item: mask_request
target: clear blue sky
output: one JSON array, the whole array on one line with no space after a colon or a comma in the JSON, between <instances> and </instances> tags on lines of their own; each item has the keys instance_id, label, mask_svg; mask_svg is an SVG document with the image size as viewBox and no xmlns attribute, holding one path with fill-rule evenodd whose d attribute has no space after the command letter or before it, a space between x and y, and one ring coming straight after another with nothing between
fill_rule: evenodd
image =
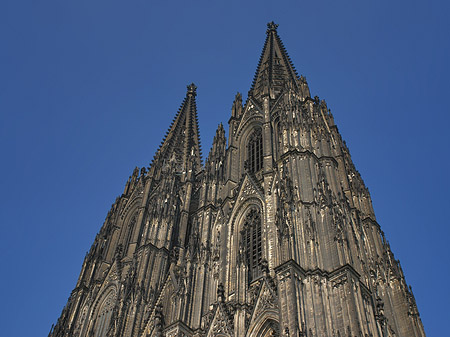
<instances>
[{"instance_id":1,"label":"clear blue sky","mask_svg":"<svg viewBox=\"0 0 450 337\"><path fill-rule=\"evenodd\" d=\"M208 154L217 123L227 124L234 95L238 91L247 95L265 38L266 23L273 20L280 25L278 31L299 73L306 76L312 93L326 100L349 147L354 161L371 192L377 218L405 272L407 282L412 286L428 337L448 335L450 288L449 219L449 107L450 11L448 1L188 1L115 1L111 0L43 1L3 0L0 4L0 143L1 150L0 185L1 244L0 313L3 336L45 336L58 317L77 279L83 259L115 198L122 193L125 182L135 166L147 166L184 97L187 83L195 82L198 87L198 110L203 153Z\"/></svg>"}]
</instances>

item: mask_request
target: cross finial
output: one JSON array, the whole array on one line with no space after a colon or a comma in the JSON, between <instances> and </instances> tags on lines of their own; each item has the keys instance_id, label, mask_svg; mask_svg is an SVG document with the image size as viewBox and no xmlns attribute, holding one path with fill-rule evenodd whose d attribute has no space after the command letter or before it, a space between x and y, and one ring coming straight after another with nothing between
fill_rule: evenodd
<instances>
[{"instance_id":1,"label":"cross finial","mask_svg":"<svg viewBox=\"0 0 450 337\"><path fill-rule=\"evenodd\" d=\"M276 33L277 28L279 25L274 23L274 21L272 21L268 23L267 26L268 28L266 32L269 33L272 31L275 31Z\"/></svg>"},{"instance_id":2,"label":"cross finial","mask_svg":"<svg viewBox=\"0 0 450 337\"><path fill-rule=\"evenodd\" d=\"M195 84L193 83L191 83L191 84L187 86L188 92L188 94L191 94L195 96L196 94L196 90L197 88Z\"/></svg>"}]
</instances>

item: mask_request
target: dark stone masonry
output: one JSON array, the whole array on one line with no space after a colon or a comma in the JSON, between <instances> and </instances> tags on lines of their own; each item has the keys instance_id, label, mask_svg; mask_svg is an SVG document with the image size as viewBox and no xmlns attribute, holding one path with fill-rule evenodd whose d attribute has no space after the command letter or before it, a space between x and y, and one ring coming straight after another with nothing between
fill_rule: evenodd
<instances>
[{"instance_id":1,"label":"dark stone masonry","mask_svg":"<svg viewBox=\"0 0 450 337\"><path fill-rule=\"evenodd\" d=\"M232 336L349 337L425 336L413 294L374 214L370 194L352 161L347 147L324 100L311 96L306 79L298 76L277 32L277 24L268 23L267 35L253 82L244 105L239 92L232 105L228 141L223 126L219 125L207 161L202 165L196 106L196 85L188 85L186 96L149 168L135 169L125 186L123 194L117 198L85 259L75 288L49 336L130 337Z\"/></svg>"}]
</instances>

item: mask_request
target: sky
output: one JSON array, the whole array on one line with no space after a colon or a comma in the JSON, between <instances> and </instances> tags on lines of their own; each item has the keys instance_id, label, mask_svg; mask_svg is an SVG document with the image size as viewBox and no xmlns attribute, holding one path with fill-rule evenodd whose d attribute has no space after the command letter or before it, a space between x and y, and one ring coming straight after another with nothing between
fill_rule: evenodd
<instances>
[{"instance_id":1,"label":"sky","mask_svg":"<svg viewBox=\"0 0 450 337\"><path fill-rule=\"evenodd\" d=\"M226 128L235 94L239 91L247 96L265 39L266 23L272 20L279 24L278 32L298 72L306 77L312 94L326 100L355 163L371 193L376 216L413 290L428 337L448 335L450 288L447 284L450 272L448 208L450 199L449 114L450 5L448 1L345 1L233 1L187 1L117 0L39 1L3 0L0 4L0 221L1 237L0 318L3 336L46 336L60 314L76 282L85 255L116 197L122 193L126 180L136 166L148 166L186 92L186 85L193 82L197 85L197 102L201 139L204 158L209 151L217 125L222 122Z\"/></svg>"}]
</instances>

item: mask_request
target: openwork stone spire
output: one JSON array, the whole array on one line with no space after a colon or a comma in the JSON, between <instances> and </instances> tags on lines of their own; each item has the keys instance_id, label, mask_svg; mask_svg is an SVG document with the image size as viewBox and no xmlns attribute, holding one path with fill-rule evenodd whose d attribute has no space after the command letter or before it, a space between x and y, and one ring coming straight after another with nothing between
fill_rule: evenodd
<instances>
[{"instance_id":1,"label":"openwork stone spire","mask_svg":"<svg viewBox=\"0 0 450 337\"><path fill-rule=\"evenodd\" d=\"M57 323L50 333L50 337L210 337L329 336L425 337L414 296L375 216L369 191L353 163L348 149L324 100L311 98L304 77L298 77L277 32L277 24L270 22L267 26L267 36L249 97L243 106L241 94L237 94L231 109L228 140L222 123L218 126L210 152L203 168L201 164L195 84L188 85L186 95L157 153L149 171L135 168L122 194L117 198L86 257L76 286Z\"/></svg>"},{"instance_id":2,"label":"openwork stone spire","mask_svg":"<svg viewBox=\"0 0 450 337\"><path fill-rule=\"evenodd\" d=\"M291 85L298 89L300 79L277 32L278 25L273 22L267 23L267 35L254 78L249 94L255 98L260 99L268 94L271 99L276 99L286 86Z\"/></svg>"},{"instance_id":3,"label":"openwork stone spire","mask_svg":"<svg viewBox=\"0 0 450 337\"><path fill-rule=\"evenodd\" d=\"M196 85L192 83L187 86L187 91L186 96L182 103L159 148L156 153L153 161L150 167L160 164L165 160L176 160L179 169L185 171L189 165L194 165L196 171L201 170L201 149L197 114L196 99Z\"/></svg>"}]
</instances>

